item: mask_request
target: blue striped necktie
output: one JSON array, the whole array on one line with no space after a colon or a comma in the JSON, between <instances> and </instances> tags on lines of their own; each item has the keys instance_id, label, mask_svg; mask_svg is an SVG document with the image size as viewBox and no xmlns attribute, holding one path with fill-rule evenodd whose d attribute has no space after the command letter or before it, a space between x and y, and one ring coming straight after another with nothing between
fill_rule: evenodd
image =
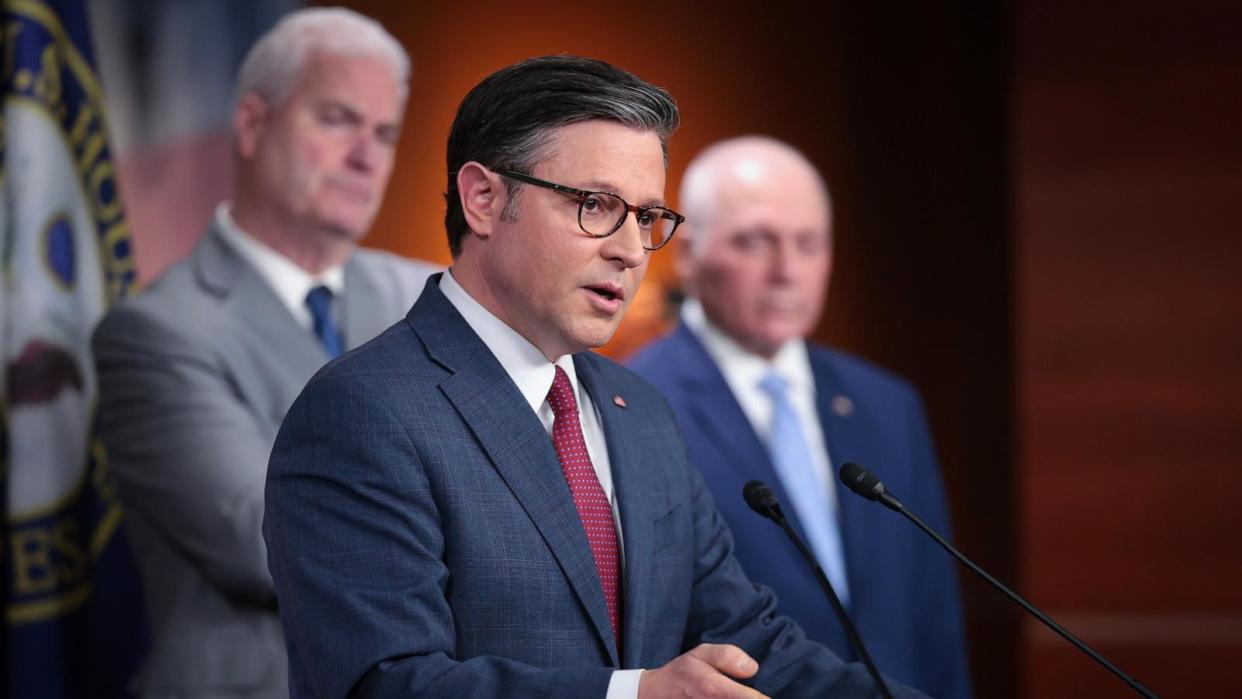
<instances>
[{"instance_id":1,"label":"blue striped necktie","mask_svg":"<svg viewBox=\"0 0 1242 699\"><path fill-rule=\"evenodd\" d=\"M760 388L771 398L773 410L768 448L773 464L811 548L835 591L843 604L848 604L849 594L843 551L834 498L830 496L831 483L824 483L816 473L810 448L800 420L789 398L786 381L774 372L768 372L760 382Z\"/></svg>"},{"instance_id":2,"label":"blue striped necktie","mask_svg":"<svg viewBox=\"0 0 1242 699\"><path fill-rule=\"evenodd\" d=\"M313 288L308 292L305 303L313 318L313 332L323 346L329 357L334 358L343 353L343 340L332 314L333 292L325 286L321 285Z\"/></svg>"}]
</instances>

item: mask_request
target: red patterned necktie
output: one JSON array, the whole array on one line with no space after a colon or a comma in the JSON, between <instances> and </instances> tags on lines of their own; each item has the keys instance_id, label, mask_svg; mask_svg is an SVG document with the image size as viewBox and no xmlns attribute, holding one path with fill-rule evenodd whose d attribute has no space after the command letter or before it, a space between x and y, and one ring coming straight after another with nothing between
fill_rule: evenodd
<instances>
[{"instance_id":1,"label":"red patterned necktie","mask_svg":"<svg viewBox=\"0 0 1242 699\"><path fill-rule=\"evenodd\" d=\"M620 648L620 551L611 506L600 483L587 451L572 385L563 369L557 365L553 383L547 397L554 415L552 437L555 449L585 531L601 582L617 647Z\"/></svg>"}]
</instances>

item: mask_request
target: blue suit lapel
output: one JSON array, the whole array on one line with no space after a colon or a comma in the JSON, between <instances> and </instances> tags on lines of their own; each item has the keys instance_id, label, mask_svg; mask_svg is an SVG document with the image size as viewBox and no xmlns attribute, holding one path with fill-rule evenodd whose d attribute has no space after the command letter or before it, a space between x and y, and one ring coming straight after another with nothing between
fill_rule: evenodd
<instances>
[{"instance_id":1,"label":"blue suit lapel","mask_svg":"<svg viewBox=\"0 0 1242 699\"><path fill-rule=\"evenodd\" d=\"M805 539L805 535L795 512L787 504L790 500L773 465L767 448L759 438L716 364L687 325L681 324L673 336L685 354L678 359L678 365L685 369L678 379L683 382L686 394L700 397L689 405L689 411L696 427L722 445L722 452L731 455L723 461L745 480L758 479L771 486L784 506L783 510L791 526ZM790 546L796 560L795 565L806 564ZM696 464L700 469L716 465Z\"/></svg>"},{"instance_id":2,"label":"blue suit lapel","mask_svg":"<svg viewBox=\"0 0 1242 699\"><path fill-rule=\"evenodd\" d=\"M625 393L609 382L596 366L597 359L589 354L575 355L575 367L579 378L597 408L605 434L615 489L619 504L624 555L623 634L623 667L640 667L648 621L643 601L650 598L653 521L665 513L657 506L663 500L651 489L662 480L652 464L660 462L644 451L644 445L636 437L638 415L624 406ZM613 399L620 396L621 405Z\"/></svg>"},{"instance_id":3,"label":"blue suit lapel","mask_svg":"<svg viewBox=\"0 0 1242 699\"><path fill-rule=\"evenodd\" d=\"M863 570L869 565L867 533L859 524L865 517L867 509L876 506L842 488L837 473L844 463L854 461L865 465L871 461L866 436L861 432L862 425L855 415L855 404L852 396L842 392L842 383L827 357L821 351L809 346L816 391L816 406L831 461L831 480L838 504L838 515L847 572L852 598L850 607L861 608L868 591L867 586L858 583L872 578Z\"/></svg>"},{"instance_id":4,"label":"blue suit lapel","mask_svg":"<svg viewBox=\"0 0 1242 699\"><path fill-rule=\"evenodd\" d=\"M550 439L541 422L493 355L438 289L439 275L435 275L410 313L409 323L425 344L431 357L453 373L439 385L465 422L550 549L608 651L614 666L618 664L618 655L599 578L589 544Z\"/></svg>"}]
</instances>

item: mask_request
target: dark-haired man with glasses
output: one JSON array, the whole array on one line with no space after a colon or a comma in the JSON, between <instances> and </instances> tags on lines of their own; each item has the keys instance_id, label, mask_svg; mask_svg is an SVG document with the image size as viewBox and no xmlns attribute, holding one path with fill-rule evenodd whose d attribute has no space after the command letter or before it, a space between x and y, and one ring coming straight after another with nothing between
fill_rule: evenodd
<instances>
[{"instance_id":1,"label":"dark-haired man with glasses","mask_svg":"<svg viewBox=\"0 0 1242 699\"><path fill-rule=\"evenodd\" d=\"M771 593L750 583L731 553L732 540L697 473L689 466L671 412L655 390L621 367L586 350L608 342L642 280L651 254L670 239L683 219L664 204L667 139L678 123L677 107L665 91L600 61L563 56L528 60L487 77L462 102L449 138L446 228L455 263L431 279L407 317L374 341L331 364L308 384L283 426L270 462L264 530L290 652L293 695L529 697L798 696L871 696L874 690L862 668L844 664L775 611Z\"/></svg>"}]
</instances>

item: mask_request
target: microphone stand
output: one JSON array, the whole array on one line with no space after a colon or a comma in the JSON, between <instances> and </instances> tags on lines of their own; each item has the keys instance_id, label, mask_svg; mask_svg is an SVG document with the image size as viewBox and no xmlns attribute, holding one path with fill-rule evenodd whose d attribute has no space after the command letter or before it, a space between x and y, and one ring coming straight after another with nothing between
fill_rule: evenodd
<instances>
[{"instance_id":1,"label":"microphone stand","mask_svg":"<svg viewBox=\"0 0 1242 699\"><path fill-rule=\"evenodd\" d=\"M822 569L810 551L789 525L774 494L769 487L758 481L752 481L747 484L744 494L748 503L758 513L778 524L813 570L817 580L825 593L849 640L880 692L885 699L894 699L865 647L861 638Z\"/></svg>"},{"instance_id":2,"label":"microphone stand","mask_svg":"<svg viewBox=\"0 0 1242 699\"><path fill-rule=\"evenodd\" d=\"M841 467L840 477L850 490L868 499L876 500L888 508L905 516L959 561L1000 591L1055 632L1115 675L1140 695L1149 699L1160 698L1110 662L1058 623L1015 592L1000 582L960 552L915 514L911 512L868 471L854 464L846 464ZM852 465L861 472L847 471Z\"/></svg>"}]
</instances>

